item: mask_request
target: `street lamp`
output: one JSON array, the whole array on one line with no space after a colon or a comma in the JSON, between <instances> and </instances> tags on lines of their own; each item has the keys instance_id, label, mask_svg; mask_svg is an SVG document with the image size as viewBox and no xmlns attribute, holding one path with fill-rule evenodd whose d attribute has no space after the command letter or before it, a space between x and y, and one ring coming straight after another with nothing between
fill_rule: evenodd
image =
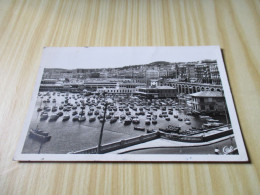
<instances>
[{"instance_id":1,"label":"street lamp","mask_svg":"<svg viewBox=\"0 0 260 195\"><path fill-rule=\"evenodd\" d=\"M105 101L104 113L103 118L102 125L100 133L99 141L97 151L98 154L101 154L101 146L103 134L103 131L105 122L105 118L108 105L113 102L110 98ZM103 93L104 95L105 98L105 94L106 94L105 92Z\"/></svg>"}]
</instances>

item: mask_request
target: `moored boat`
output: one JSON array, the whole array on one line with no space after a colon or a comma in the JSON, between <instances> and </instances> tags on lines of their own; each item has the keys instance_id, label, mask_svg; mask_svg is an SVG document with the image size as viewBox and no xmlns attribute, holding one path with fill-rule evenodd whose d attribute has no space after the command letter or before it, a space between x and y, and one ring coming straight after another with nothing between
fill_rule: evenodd
<instances>
[{"instance_id":1,"label":"moored boat","mask_svg":"<svg viewBox=\"0 0 260 195\"><path fill-rule=\"evenodd\" d=\"M139 127L135 126L134 129L135 130L141 131L145 131L145 128L141 127Z\"/></svg>"},{"instance_id":2,"label":"moored boat","mask_svg":"<svg viewBox=\"0 0 260 195\"><path fill-rule=\"evenodd\" d=\"M56 114L52 114L50 117L49 121L56 121L59 117L60 116Z\"/></svg>"},{"instance_id":3,"label":"moored boat","mask_svg":"<svg viewBox=\"0 0 260 195\"><path fill-rule=\"evenodd\" d=\"M89 118L89 122L93 122L97 119L95 118L97 117L93 116Z\"/></svg>"},{"instance_id":4,"label":"moored boat","mask_svg":"<svg viewBox=\"0 0 260 195\"><path fill-rule=\"evenodd\" d=\"M86 119L87 118L83 115L81 116L79 116L78 121L81 122L85 121Z\"/></svg>"},{"instance_id":5,"label":"moored boat","mask_svg":"<svg viewBox=\"0 0 260 195\"><path fill-rule=\"evenodd\" d=\"M40 116L40 120L46 120L48 118L48 114L46 113L45 113Z\"/></svg>"},{"instance_id":6,"label":"moored boat","mask_svg":"<svg viewBox=\"0 0 260 195\"><path fill-rule=\"evenodd\" d=\"M74 116L72 120L74 121L78 121L79 117L77 114L76 116Z\"/></svg>"},{"instance_id":7,"label":"moored boat","mask_svg":"<svg viewBox=\"0 0 260 195\"><path fill-rule=\"evenodd\" d=\"M49 141L51 138L50 134L49 136L47 132L39 131L40 130L35 130L31 129L29 132L29 136L33 139L40 140L38 141L44 142Z\"/></svg>"},{"instance_id":8,"label":"moored boat","mask_svg":"<svg viewBox=\"0 0 260 195\"><path fill-rule=\"evenodd\" d=\"M146 119L148 120L145 120L145 124L148 125L150 125L151 121L150 123L150 120Z\"/></svg>"},{"instance_id":9,"label":"moored boat","mask_svg":"<svg viewBox=\"0 0 260 195\"><path fill-rule=\"evenodd\" d=\"M69 114L65 114L63 117L63 121L69 120L70 119L70 115Z\"/></svg>"},{"instance_id":10,"label":"moored boat","mask_svg":"<svg viewBox=\"0 0 260 195\"><path fill-rule=\"evenodd\" d=\"M124 121L124 125L129 125L133 122L131 121L133 120L127 119Z\"/></svg>"},{"instance_id":11,"label":"moored boat","mask_svg":"<svg viewBox=\"0 0 260 195\"><path fill-rule=\"evenodd\" d=\"M114 117L112 119L111 117L110 123L115 123L118 119Z\"/></svg>"}]
</instances>

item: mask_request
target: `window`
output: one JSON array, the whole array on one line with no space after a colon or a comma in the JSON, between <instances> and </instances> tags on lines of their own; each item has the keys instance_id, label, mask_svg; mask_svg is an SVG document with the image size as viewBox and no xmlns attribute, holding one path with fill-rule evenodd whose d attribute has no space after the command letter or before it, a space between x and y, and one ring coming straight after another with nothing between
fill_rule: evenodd
<instances>
[{"instance_id":1,"label":"window","mask_svg":"<svg viewBox=\"0 0 260 195\"><path fill-rule=\"evenodd\" d=\"M201 110L205 110L205 106L203 105L201 105Z\"/></svg>"},{"instance_id":2,"label":"window","mask_svg":"<svg viewBox=\"0 0 260 195\"><path fill-rule=\"evenodd\" d=\"M209 109L211 110L214 110L214 105L209 105Z\"/></svg>"}]
</instances>

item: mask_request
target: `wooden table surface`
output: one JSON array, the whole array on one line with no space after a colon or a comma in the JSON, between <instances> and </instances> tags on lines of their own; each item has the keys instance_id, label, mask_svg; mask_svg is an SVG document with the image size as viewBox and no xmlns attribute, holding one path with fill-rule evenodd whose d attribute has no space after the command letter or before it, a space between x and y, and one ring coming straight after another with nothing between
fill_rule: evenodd
<instances>
[{"instance_id":1,"label":"wooden table surface","mask_svg":"<svg viewBox=\"0 0 260 195\"><path fill-rule=\"evenodd\" d=\"M27 0L0 0L0 137L0 194L138 194L237 194L260 194L260 140L260 59L259 55L260 47L260 0L220 0L216 1L208 0L195 1L191 0L153 0L149 1L141 0L137 1L81 0ZM198 45L219 45L223 48L226 66L240 123L251 162L246 164L222 163L88 163L19 163L12 160L22 129L23 124L28 108L41 58L41 54L43 46L58 46L62 47L71 46L195 46Z\"/></svg>"}]
</instances>

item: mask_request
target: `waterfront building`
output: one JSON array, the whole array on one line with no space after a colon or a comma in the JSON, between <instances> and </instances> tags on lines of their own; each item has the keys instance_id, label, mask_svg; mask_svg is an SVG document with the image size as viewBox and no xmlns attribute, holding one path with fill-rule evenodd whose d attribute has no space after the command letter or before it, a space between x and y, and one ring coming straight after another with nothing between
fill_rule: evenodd
<instances>
[{"instance_id":1,"label":"waterfront building","mask_svg":"<svg viewBox=\"0 0 260 195\"><path fill-rule=\"evenodd\" d=\"M146 85L143 83L117 83L115 87L111 88L113 87L109 88L105 87L97 89L97 92L101 93L106 92L104 93L121 94L132 94L136 93L136 92L138 88L139 87L143 87Z\"/></svg>"},{"instance_id":2,"label":"waterfront building","mask_svg":"<svg viewBox=\"0 0 260 195\"><path fill-rule=\"evenodd\" d=\"M56 84L57 80L58 79L43 79L41 82L41 84Z\"/></svg>"},{"instance_id":3,"label":"waterfront building","mask_svg":"<svg viewBox=\"0 0 260 195\"><path fill-rule=\"evenodd\" d=\"M225 114L225 99L222 92L216 91L203 91L199 92L190 94L192 98L192 107L193 111L203 113Z\"/></svg>"},{"instance_id":4,"label":"waterfront building","mask_svg":"<svg viewBox=\"0 0 260 195\"><path fill-rule=\"evenodd\" d=\"M175 98L177 95L177 89L169 86L159 86L155 87L146 87L138 88L137 92L136 90L136 95L140 95L147 98Z\"/></svg>"}]
</instances>

